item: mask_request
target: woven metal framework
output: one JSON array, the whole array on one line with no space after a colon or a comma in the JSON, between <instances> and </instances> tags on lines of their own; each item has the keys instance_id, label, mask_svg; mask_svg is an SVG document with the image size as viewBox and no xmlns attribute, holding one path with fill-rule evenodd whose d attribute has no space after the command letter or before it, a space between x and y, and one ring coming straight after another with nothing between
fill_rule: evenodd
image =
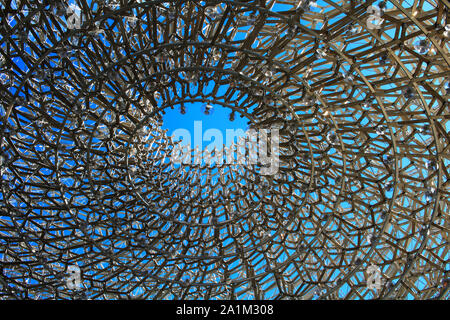
<instances>
[{"instance_id":1,"label":"woven metal framework","mask_svg":"<svg viewBox=\"0 0 450 320\"><path fill-rule=\"evenodd\" d=\"M359 1L260 0L256 1L78 1L80 11L76 16L67 4L57 1L16 1L3 5L0 26L0 152L1 178L0 211L0 297L7 299L313 299L448 299L449 277L449 118L450 70L448 1L423 0ZM280 169L276 175L260 175L261 167L184 165L176 166L166 160L174 145L161 126L166 108L177 108L194 101L211 102L230 108L230 118L241 115L255 128L277 126L280 130ZM76 288L66 284L75 265L80 270L81 286ZM379 270L380 287L374 288L367 285L374 273L372 267ZM380 19L375 26L369 22L379 13Z\"/></svg>"}]
</instances>

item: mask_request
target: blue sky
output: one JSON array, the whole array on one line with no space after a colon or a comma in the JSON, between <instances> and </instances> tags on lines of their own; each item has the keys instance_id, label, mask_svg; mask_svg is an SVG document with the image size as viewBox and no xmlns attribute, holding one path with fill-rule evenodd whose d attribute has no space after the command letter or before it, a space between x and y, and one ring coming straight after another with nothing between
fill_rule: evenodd
<instances>
[{"instance_id":1,"label":"blue sky","mask_svg":"<svg viewBox=\"0 0 450 320\"><path fill-rule=\"evenodd\" d=\"M224 142L225 144L226 129L235 129L233 130L241 129L245 131L247 127L247 118L241 118L237 113L234 121L230 121L229 117L231 109L218 105L214 105L214 110L212 114L206 115L202 112L202 108L206 103L197 102L196 103L186 104L185 103L186 111L185 115L180 113L178 106L173 109L169 108L165 110L166 114L163 117L163 129L167 129L170 136L171 136L174 130L181 128L186 129L191 132L191 136L193 147L197 146L194 136L194 121L202 121L202 130L203 134L209 129L217 129L221 131L224 138ZM203 149L210 143L206 141L203 144Z\"/></svg>"}]
</instances>

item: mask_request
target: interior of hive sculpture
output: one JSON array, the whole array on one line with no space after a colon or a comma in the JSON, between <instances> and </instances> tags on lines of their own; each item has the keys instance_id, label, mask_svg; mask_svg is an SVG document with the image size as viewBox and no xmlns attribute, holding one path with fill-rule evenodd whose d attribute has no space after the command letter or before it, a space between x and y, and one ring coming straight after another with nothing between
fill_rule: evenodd
<instances>
[{"instance_id":1,"label":"interior of hive sculpture","mask_svg":"<svg viewBox=\"0 0 450 320\"><path fill-rule=\"evenodd\" d=\"M155 1L74 0L70 1L2 1L0 19L0 298L8 299L449 299L449 173L450 20L448 0L372 1L345 0ZM260 161L241 163L173 162L171 156L178 145L164 128L173 119L187 126L186 108L198 108L216 122L244 120L249 130L277 129L276 170L267 175L267 164ZM186 145L189 159L208 157L204 149ZM215 112L219 108L226 110L226 117ZM249 154L249 144L239 152Z\"/></svg>"}]
</instances>

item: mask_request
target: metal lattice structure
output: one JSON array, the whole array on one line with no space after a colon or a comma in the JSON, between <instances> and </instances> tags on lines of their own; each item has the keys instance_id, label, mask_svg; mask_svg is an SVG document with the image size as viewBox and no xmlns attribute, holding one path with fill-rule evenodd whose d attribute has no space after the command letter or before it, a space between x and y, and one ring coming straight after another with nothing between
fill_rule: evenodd
<instances>
[{"instance_id":1,"label":"metal lattice structure","mask_svg":"<svg viewBox=\"0 0 450 320\"><path fill-rule=\"evenodd\" d=\"M17 1L3 6L0 27L1 156L0 237L0 295L6 299L138 298L151 299L448 299L449 277L449 118L450 70L448 1L422 0L377 2L371 1L186 1L78 1L79 13L60 1ZM259 175L261 167L224 166L214 169L200 165L175 166L166 160L174 145L160 125L166 109L197 101L213 102L230 108L231 116L242 115L256 128L277 125L280 130L280 168L276 176ZM66 281L74 265L81 271L81 286L73 289ZM378 267L380 287L367 287ZM377 13L381 17L375 25L369 22ZM203 90L211 82L214 90Z\"/></svg>"}]
</instances>

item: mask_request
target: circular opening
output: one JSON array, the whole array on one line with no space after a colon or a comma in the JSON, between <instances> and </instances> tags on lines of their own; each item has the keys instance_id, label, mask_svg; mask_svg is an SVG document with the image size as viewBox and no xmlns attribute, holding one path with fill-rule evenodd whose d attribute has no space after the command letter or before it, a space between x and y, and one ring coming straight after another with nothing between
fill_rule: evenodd
<instances>
[{"instance_id":1,"label":"circular opening","mask_svg":"<svg viewBox=\"0 0 450 320\"><path fill-rule=\"evenodd\" d=\"M212 143L218 147L222 145L229 146L234 142L237 142L237 137L243 136L248 127L249 120L244 116L230 108L209 102L195 102L193 103L184 103L171 108L166 109L163 118L162 128L168 130L166 135L171 136L179 130L187 130L190 135L190 144L192 148L197 148L203 151ZM222 141L217 141L217 133L223 137ZM214 136L212 139L207 138L212 132ZM181 143L186 144L189 142L184 139ZM176 141L181 139L177 138Z\"/></svg>"}]
</instances>

